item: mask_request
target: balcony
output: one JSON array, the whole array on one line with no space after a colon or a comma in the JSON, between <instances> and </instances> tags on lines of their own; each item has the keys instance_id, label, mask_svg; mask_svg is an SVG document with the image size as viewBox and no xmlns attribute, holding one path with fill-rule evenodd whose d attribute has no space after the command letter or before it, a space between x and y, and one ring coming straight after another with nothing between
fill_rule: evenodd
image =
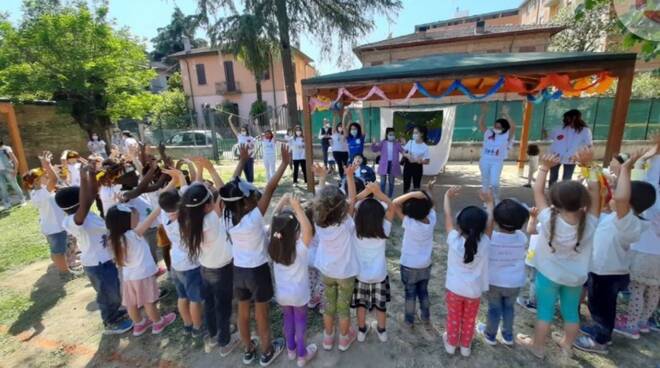
<instances>
[{"instance_id":1,"label":"balcony","mask_svg":"<svg viewBox=\"0 0 660 368\"><path fill-rule=\"evenodd\" d=\"M216 94L221 95L226 95L239 94L241 93L240 84L239 82L228 83L225 81L217 83L215 83L216 93Z\"/></svg>"}]
</instances>

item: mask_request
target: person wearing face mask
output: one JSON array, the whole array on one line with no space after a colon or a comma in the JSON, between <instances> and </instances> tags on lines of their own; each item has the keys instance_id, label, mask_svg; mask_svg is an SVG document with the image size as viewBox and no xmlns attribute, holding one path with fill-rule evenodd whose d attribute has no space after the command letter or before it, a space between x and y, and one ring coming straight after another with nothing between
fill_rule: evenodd
<instances>
[{"instance_id":1,"label":"person wearing face mask","mask_svg":"<svg viewBox=\"0 0 660 368\"><path fill-rule=\"evenodd\" d=\"M328 169L328 150L330 146L331 142L332 134L332 129L329 121L326 117L323 120L323 125L320 131L319 136L320 141L321 139L321 144L323 156L323 160L325 168Z\"/></svg>"},{"instance_id":2,"label":"person wearing face mask","mask_svg":"<svg viewBox=\"0 0 660 368\"><path fill-rule=\"evenodd\" d=\"M348 145L346 137L344 131L342 123L338 123L333 134L332 133L331 142L332 153L338 168L340 178L344 178L344 167L348 165L349 153Z\"/></svg>"},{"instance_id":3,"label":"person wearing face mask","mask_svg":"<svg viewBox=\"0 0 660 368\"><path fill-rule=\"evenodd\" d=\"M385 141L379 142L373 142L371 147L372 151L379 154L380 159L378 165L378 174L381 179L380 183L381 191L386 194L391 198L393 197L395 178L401 176L401 168L399 164L400 160L400 154L404 153L404 150L400 143L396 138L395 130L391 127L386 129L385 134Z\"/></svg>"},{"instance_id":4,"label":"person wearing face mask","mask_svg":"<svg viewBox=\"0 0 660 368\"><path fill-rule=\"evenodd\" d=\"M106 148L106 144L104 140L100 139L97 133L92 133L90 141L88 141L87 146L91 154L100 156L104 159L108 158L107 157Z\"/></svg>"},{"instance_id":5,"label":"person wearing face mask","mask_svg":"<svg viewBox=\"0 0 660 368\"><path fill-rule=\"evenodd\" d=\"M247 146L249 154L249 158L246 162L243 169L245 176L247 182L252 183L254 179L254 162L255 140L252 136L249 135L248 125L242 125L238 131L233 123L233 119L238 117L232 115L228 120L230 127L237 138L237 142L239 147L243 145Z\"/></svg>"},{"instance_id":6,"label":"person wearing face mask","mask_svg":"<svg viewBox=\"0 0 660 368\"><path fill-rule=\"evenodd\" d=\"M408 141L404 147L403 190L406 194L410 189L412 183L413 190L419 190L421 186L421 181L423 174L423 165L430 163L430 154L429 149L425 142L426 134L426 129L422 127L414 127L412 135L412 139Z\"/></svg>"},{"instance_id":7,"label":"person wearing face mask","mask_svg":"<svg viewBox=\"0 0 660 368\"><path fill-rule=\"evenodd\" d=\"M306 171L305 146L303 133L302 129L299 125L294 128L294 135L289 142L289 146L292 150L293 170L293 183L296 184L298 183L298 178L299 170L302 170L302 175L305 182L307 184Z\"/></svg>"},{"instance_id":8,"label":"person wearing face mask","mask_svg":"<svg viewBox=\"0 0 660 368\"><path fill-rule=\"evenodd\" d=\"M276 158L277 142L271 129L265 131L262 137L261 142L263 158L264 165L266 172L266 180L269 181L274 176L276 169Z\"/></svg>"},{"instance_id":9,"label":"person wearing face mask","mask_svg":"<svg viewBox=\"0 0 660 368\"><path fill-rule=\"evenodd\" d=\"M368 167L368 162L364 156L360 154L358 154L354 157L353 164L357 165L357 169L355 171L355 177L359 178L366 185L367 183L376 182L376 176L373 169L369 165Z\"/></svg>"},{"instance_id":10,"label":"person wearing face mask","mask_svg":"<svg viewBox=\"0 0 660 368\"><path fill-rule=\"evenodd\" d=\"M358 154L363 154L364 148L364 144L365 136L359 123L354 122L349 125L349 130L345 133L348 146L349 158L349 162L353 162L353 157Z\"/></svg>"},{"instance_id":11,"label":"person wearing face mask","mask_svg":"<svg viewBox=\"0 0 660 368\"><path fill-rule=\"evenodd\" d=\"M561 161L561 165L557 165L551 168L549 176L549 185L554 184L558 179L560 166L563 166L562 180L571 180L575 167L575 163L572 159L580 148L592 146L592 134L586 123L581 118L581 111L573 109L563 114L563 125L552 132L550 138L552 141L550 148L551 153L559 156Z\"/></svg>"},{"instance_id":12,"label":"person wearing face mask","mask_svg":"<svg viewBox=\"0 0 660 368\"><path fill-rule=\"evenodd\" d=\"M498 198L501 174L504 162L508 155L508 151L512 144L515 133L515 125L508 112L507 106L503 106L502 111L504 118L500 118L495 121L492 128L487 128L485 122L486 115L488 111L488 105L485 103L481 105L481 114L479 120L479 128L484 135L479 167L481 172L482 190L484 192L491 191L496 200Z\"/></svg>"}]
</instances>

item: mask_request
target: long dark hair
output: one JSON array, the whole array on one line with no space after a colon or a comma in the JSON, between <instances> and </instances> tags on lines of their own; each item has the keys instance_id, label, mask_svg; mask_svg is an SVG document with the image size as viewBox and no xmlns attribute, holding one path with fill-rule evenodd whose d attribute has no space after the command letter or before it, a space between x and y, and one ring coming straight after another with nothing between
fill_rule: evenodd
<instances>
[{"instance_id":1,"label":"long dark hair","mask_svg":"<svg viewBox=\"0 0 660 368\"><path fill-rule=\"evenodd\" d=\"M496 125L498 122L502 127L502 132L499 134L503 134L509 131L510 127L510 124L508 120L503 118L500 118L495 121ZM496 134L494 130L491 130L492 134L489 138L492 139L496 136L497 132Z\"/></svg>"},{"instance_id":2,"label":"long dark hair","mask_svg":"<svg viewBox=\"0 0 660 368\"><path fill-rule=\"evenodd\" d=\"M296 246L300 225L293 212L287 209L275 214L272 219L271 228L270 241L268 250L269 255L273 262L287 266L295 262L296 256Z\"/></svg>"},{"instance_id":3,"label":"long dark hair","mask_svg":"<svg viewBox=\"0 0 660 368\"><path fill-rule=\"evenodd\" d=\"M418 221L423 221L428 216L430 212L433 207L433 202L430 196L426 192L422 191L425 195L425 198L412 198L403 203L402 207L402 211L404 215Z\"/></svg>"},{"instance_id":4,"label":"long dark hair","mask_svg":"<svg viewBox=\"0 0 660 368\"><path fill-rule=\"evenodd\" d=\"M115 257L115 261L118 266L124 266L126 259L126 242L125 233L131 229L131 220L132 212L126 212L118 209L116 205L109 208L105 216L106 227L107 227L109 234L109 240Z\"/></svg>"},{"instance_id":5,"label":"long dark hair","mask_svg":"<svg viewBox=\"0 0 660 368\"><path fill-rule=\"evenodd\" d=\"M566 127L570 126L574 129L579 133L585 128L587 128L587 124L582 120L580 111L576 109L572 109L564 113L563 118L563 126Z\"/></svg>"},{"instance_id":6,"label":"long dark hair","mask_svg":"<svg viewBox=\"0 0 660 368\"><path fill-rule=\"evenodd\" d=\"M388 136L390 132L395 133L395 132L394 128L390 127L388 127L387 129L386 127L385 134L383 140L387 140L388 138Z\"/></svg>"},{"instance_id":7,"label":"long dark hair","mask_svg":"<svg viewBox=\"0 0 660 368\"><path fill-rule=\"evenodd\" d=\"M301 133L300 138L303 138L304 140L304 132L301 126L300 125L296 125L294 128L293 134L294 138L298 138L298 136L296 134L297 131L300 131Z\"/></svg>"},{"instance_id":8,"label":"long dark hair","mask_svg":"<svg viewBox=\"0 0 660 368\"><path fill-rule=\"evenodd\" d=\"M465 251L463 259L464 263L467 264L472 262L478 250L478 244L486 229L488 217L488 214L481 208L474 206L467 206L459 214L456 221L461 233L465 238Z\"/></svg>"},{"instance_id":9,"label":"long dark hair","mask_svg":"<svg viewBox=\"0 0 660 368\"><path fill-rule=\"evenodd\" d=\"M349 136L353 136L350 134L351 129L355 127L356 128L358 133L356 137L359 138L360 138L363 136L362 129L360 124L356 122L354 122L349 125Z\"/></svg>"},{"instance_id":10,"label":"long dark hair","mask_svg":"<svg viewBox=\"0 0 660 368\"><path fill-rule=\"evenodd\" d=\"M366 238L388 239L387 235L384 233L383 224L385 217L385 210L382 204L377 200L373 198L367 198L360 203L355 214L355 220L356 234L359 239Z\"/></svg>"},{"instance_id":11,"label":"long dark hair","mask_svg":"<svg viewBox=\"0 0 660 368\"><path fill-rule=\"evenodd\" d=\"M206 205L213 202L213 194L205 185L200 183L191 185L182 195L178 213L178 219L182 243L187 248L190 259L197 259L201 251L201 244L203 240L203 233L204 219L206 215Z\"/></svg>"},{"instance_id":12,"label":"long dark hair","mask_svg":"<svg viewBox=\"0 0 660 368\"><path fill-rule=\"evenodd\" d=\"M230 223L235 226L240 222L243 217L253 209L256 204L258 193L257 191L251 192L249 197L245 197L239 186L240 178L237 177L223 186L219 192L221 198L233 198L240 197L240 199L231 201L223 201L224 205L224 213L223 213L226 223Z\"/></svg>"},{"instance_id":13,"label":"long dark hair","mask_svg":"<svg viewBox=\"0 0 660 368\"><path fill-rule=\"evenodd\" d=\"M586 225L586 212L585 208L589 207L591 203L591 199L587 190L582 184L576 181L562 181L556 183L551 186L549 195L552 206L551 211L549 234L548 244L552 251L555 251L552 245L554 238L556 223L559 210L564 210L570 212L579 212L579 218L576 243L574 249L577 253Z\"/></svg>"}]
</instances>

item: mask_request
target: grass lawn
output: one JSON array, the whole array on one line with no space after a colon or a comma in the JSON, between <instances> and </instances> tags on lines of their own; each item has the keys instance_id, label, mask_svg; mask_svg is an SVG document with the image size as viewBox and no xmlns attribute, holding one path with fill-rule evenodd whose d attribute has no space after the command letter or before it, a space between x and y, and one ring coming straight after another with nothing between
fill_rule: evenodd
<instances>
[{"instance_id":1,"label":"grass lawn","mask_svg":"<svg viewBox=\"0 0 660 368\"><path fill-rule=\"evenodd\" d=\"M21 207L14 207L13 209L0 212L0 273L15 267L31 263L37 260L44 259L49 257L49 248L45 237L41 232L38 219L38 211L33 207L29 205Z\"/></svg>"}]
</instances>

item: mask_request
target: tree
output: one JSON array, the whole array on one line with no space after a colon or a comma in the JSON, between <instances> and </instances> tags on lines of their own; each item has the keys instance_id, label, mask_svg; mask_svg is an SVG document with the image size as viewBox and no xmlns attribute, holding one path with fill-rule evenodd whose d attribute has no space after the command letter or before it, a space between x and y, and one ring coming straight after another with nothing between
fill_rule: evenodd
<instances>
[{"instance_id":1,"label":"tree","mask_svg":"<svg viewBox=\"0 0 660 368\"><path fill-rule=\"evenodd\" d=\"M205 39L195 38L195 33L199 25L198 17L193 15L185 16L180 9L176 7L171 17L170 25L157 29L158 33L151 41L153 45L153 50L150 55L150 58L155 61L160 61L164 59L164 62L170 65L177 62L166 57L169 55L184 50L183 38L186 37L190 40L192 48L204 47L208 45Z\"/></svg>"},{"instance_id":2,"label":"tree","mask_svg":"<svg viewBox=\"0 0 660 368\"><path fill-rule=\"evenodd\" d=\"M296 102L296 94L291 39L295 40L302 34L310 35L317 39L321 45L322 55L327 56L334 50L339 50L338 61L349 52L349 47L374 28L373 14L389 15L401 9L401 0L277 0L243 0L244 13L252 14L263 20L267 33L273 40L277 40L282 61L287 99L289 105L288 112L291 124L295 125L299 124ZM209 20L218 11L223 9L238 15L234 0L198 0L198 9L200 16L200 21L210 24Z\"/></svg>"},{"instance_id":3,"label":"tree","mask_svg":"<svg viewBox=\"0 0 660 368\"><path fill-rule=\"evenodd\" d=\"M553 37L549 48L551 51L568 52L599 52L606 51L607 47L606 43L608 36L615 28L616 21L612 15L609 4L604 3L596 6L588 11L584 12L580 20L576 20L576 12L571 8L565 8L561 10L555 21L567 28L557 34Z\"/></svg>"},{"instance_id":4,"label":"tree","mask_svg":"<svg viewBox=\"0 0 660 368\"><path fill-rule=\"evenodd\" d=\"M0 27L0 95L7 96L17 101L28 99L45 99L57 101L88 134L95 132L102 134L112 125L110 113L113 107L129 96L146 91L155 73L149 68L144 47L125 30L115 30L106 18L108 9L103 6L91 11L82 1L74 5L60 6L31 18L23 19L19 27L15 28L5 22Z\"/></svg>"}]
</instances>

